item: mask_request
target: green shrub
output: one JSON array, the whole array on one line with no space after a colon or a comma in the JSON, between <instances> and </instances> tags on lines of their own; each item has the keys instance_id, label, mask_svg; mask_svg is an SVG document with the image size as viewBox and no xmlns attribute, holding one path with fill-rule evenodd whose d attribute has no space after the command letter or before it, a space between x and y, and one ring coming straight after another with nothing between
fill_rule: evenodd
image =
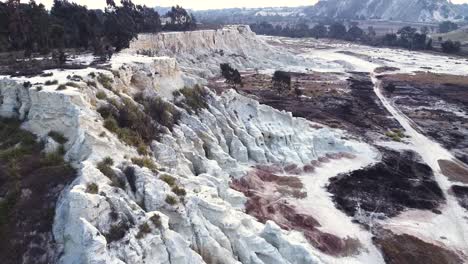
<instances>
[{"instance_id":1,"label":"green shrub","mask_svg":"<svg viewBox=\"0 0 468 264\"><path fill-rule=\"evenodd\" d=\"M107 98L107 96L105 92L101 91L100 91L96 93L96 98L101 99L99 100L103 100Z\"/></svg>"},{"instance_id":2,"label":"green shrub","mask_svg":"<svg viewBox=\"0 0 468 264\"><path fill-rule=\"evenodd\" d=\"M113 166L114 162L112 158L110 157L105 157L102 161L102 163L109 166Z\"/></svg>"},{"instance_id":3,"label":"green shrub","mask_svg":"<svg viewBox=\"0 0 468 264\"><path fill-rule=\"evenodd\" d=\"M176 179L174 177L167 174L164 174L160 176L159 179L167 183L169 186L174 187L176 183Z\"/></svg>"},{"instance_id":4,"label":"green shrub","mask_svg":"<svg viewBox=\"0 0 468 264\"><path fill-rule=\"evenodd\" d=\"M43 73L39 76L44 77L49 77L53 76L53 73L51 72L47 73Z\"/></svg>"},{"instance_id":5,"label":"green shrub","mask_svg":"<svg viewBox=\"0 0 468 264\"><path fill-rule=\"evenodd\" d=\"M92 194L97 194L99 191L98 185L95 183L88 183L86 188L86 192Z\"/></svg>"},{"instance_id":6,"label":"green shrub","mask_svg":"<svg viewBox=\"0 0 468 264\"><path fill-rule=\"evenodd\" d=\"M111 118L107 118L104 122L104 127L110 131L116 134L119 129L119 127L116 120L114 118L110 117Z\"/></svg>"},{"instance_id":7,"label":"green shrub","mask_svg":"<svg viewBox=\"0 0 468 264\"><path fill-rule=\"evenodd\" d=\"M64 85L76 88L80 88L79 84L78 84L74 82L68 82Z\"/></svg>"},{"instance_id":8,"label":"green shrub","mask_svg":"<svg viewBox=\"0 0 468 264\"><path fill-rule=\"evenodd\" d=\"M147 114L155 121L161 125L166 127L172 130L174 126L179 122L180 118L180 112L171 104L158 97L159 98L144 98L139 95L137 101L143 105Z\"/></svg>"},{"instance_id":9,"label":"green shrub","mask_svg":"<svg viewBox=\"0 0 468 264\"><path fill-rule=\"evenodd\" d=\"M200 110L208 108L208 104L206 103L207 91L202 87L197 85L192 88L185 87L179 91L172 93L176 97L177 97L183 94L184 98L178 101L177 105L185 109L190 113L194 112L198 114Z\"/></svg>"},{"instance_id":10,"label":"green shrub","mask_svg":"<svg viewBox=\"0 0 468 264\"><path fill-rule=\"evenodd\" d=\"M98 78L97 76L97 81L105 88L109 90L112 90L112 87L113 79L109 77L102 73L99 73Z\"/></svg>"},{"instance_id":11,"label":"green shrub","mask_svg":"<svg viewBox=\"0 0 468 264\"><path fill-rule=\"evenodd\" d=\"M44 88L41 86L37 86L36 89L38 91L40 91Z\"/></svg>"},{"instance_id":12,"label":"green shrub","mask_svg":"<svg viewBox=\"0 0 468 264\"><path fill-rule=\"evenodd\" d=\"M141 167L145 167L153 171L155 171L157 170L157 166L156 165L153 161L153 160L147 157L139 158L135 157L131 159L132 162L137 165Z\"/></svg>"},{"instance_id":13,"label":"green shrub","mask_svg":"<svg viewBox=\"0 0 468 264\"><path fill-rule=\"evenodd\" d=\"M142 238L148 234L152 232L152 230L150 226L149 227L148 223L144 223L139 226L139 231L136 236L137 239L141 239Z\"/></svg>"},{"instance_id":14,"label":"green shrub","mask_svg":"<svg viewBox=\"0 0 468 264\"><path fill-rule=\"evenodd\" d=\"M69 140L63 136L64 135L56 131L50 131L48 134L49 138L50 137L55 141L60 144L64 144Z\"/></svg>"},{"instance_id":15,"label":"green shrub","mask_svg":"<svg viewBox=\"0 0 468 264\"><path fill-rule=\"evenodd\" d=\"M50 153L49 153L42 156L40 160L40 163L42 167L50 167L63 165L65 162L62 154L58 151Z\"/></svg>"},{"instance_id":16,"label":"green shrub","mask_svg":"<svg viewBox=\"0 0 468 264\"><path fill-rule=\"evenodd\" d=\"M66 85L62 84L60 84L56 90L59 91L61 91L67 89Z\"/></svg>"},{"instance_id":17,"label":"green shrub","mask_svg":"<svg viewBox=\"0 0 468 264\"><path fill-rule=\"evenodd\" d=\"M386 136L390 138L394 141L399 142L401 142L404 137L406 137L406 136L402 131L398 129L394 129L393 131L389 131L385 133Z\"/></svg>"},{"instance_id":18,"label":"green shrub","mask_svg":"<svg viewBox=\"0 0 468 264\"><path fill-rule=\"evenodd\" d=\"M47 86L56 85L58 84L58 80L47 80L44 84Z\"/></svg>"},{"instance_id":19,"label":"green shrub","mask_svg":"<svg viewBox=\"0 0 468 264\"><path fill-rule=\"evenodd\" d=\"M151 218L150 216L150 221L158 228L160 228L162 225L161 218L159 214L154 214Z\"/></svg>"},{"instance_id":20,"label":"green shrub","mask_svg":"<svg viewBox=\"0 0 468 264\"><path fill-rule=\"evenodd\" d=\"M91 72L87 75L90 76L91 78L95 78L96 76L95 72Z\"/></svg>"},{"instance_id":21,"label":"green shrub","mask_svg":"<svg viewBox=\"0 0 468 264\"><path fill-rule=\"evenodd\" d=\"M167 195L165 201L166 203L170 205L174 205L178 203L178 201L176 197L171 195Z\"/></svg>"},{"instance_id":22,"label":"green shrub","mask_svg":"<svg viewBox=\"0 0 468 264\"><path fill-rule=\"evenodd\" d=\"M185 189L178 186L174 186L172 189L172 192L179 196L184 196L186 195L186 191Z\"/></svg>"},{"instance_id":23,"label":"green shrub","mask_svg":"<svg viewBox=\"0 0 468 264\"><path fill-rule=\"evenodd\" d=\"M89 81L86 81L87 86L97 88L97 85L95 81L87 80Z\"/></svg>"}]
</instances>

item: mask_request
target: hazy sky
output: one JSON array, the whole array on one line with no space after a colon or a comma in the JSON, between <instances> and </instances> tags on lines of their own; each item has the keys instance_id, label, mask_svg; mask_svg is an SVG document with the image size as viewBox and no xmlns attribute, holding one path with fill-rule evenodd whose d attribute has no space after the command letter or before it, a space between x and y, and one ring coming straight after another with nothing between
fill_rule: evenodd
<instances>
[{"instance_id":1,"label":"hazy sky","mask_svg":"<svg viewBox=\"0 0 468 264\"><path fill-rule=\"evenodd\" d=\"M235 7L259 7L282 6L295 6L312 5L319 0L228 0L230 1L222 0L133 0L134 3L143 4L150 6L172 6L178 4L188 8L197 9L213 9ZM82 5L86 5L90 8L104 8L106 1L104 0L69 0L78 3ZM50 7L54 0L36 0L36 1L44 4L48 7ZM468 0L452 0L453 3L468 3ZM20 2L27 2L30 0L23 0ZM115 2L119 2L119 0L115 0Z\"/></svg>"}]
</instances>

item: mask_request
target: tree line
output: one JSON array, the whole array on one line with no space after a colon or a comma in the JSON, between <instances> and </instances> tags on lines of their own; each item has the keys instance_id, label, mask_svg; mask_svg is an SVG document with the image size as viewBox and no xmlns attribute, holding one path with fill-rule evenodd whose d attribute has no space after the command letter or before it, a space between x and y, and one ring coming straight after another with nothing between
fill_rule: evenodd
<instances>
[{"instance_id":1,"label":"tree line","mask_svg":"<svg viewBox=\"0 0 468 264\"><path fill-rule=\"evenodd\" d=\"M180 6L173 7L165 16L166 23L161 23L161 16L152 8L142 5L136 5L130 0L120 0L120 5L115 4L114 0L106 0L106 8L102 10L90 10L85 6L64 0L55 0L51 9L47 11L43 4L38 4L33 0L26 4L16 0L8 0L4 3L0 1L0 52L9 51L24 51L27 57L34 52L46 54L55 49L61 50L66 48L92 50L97 55L107 54L127 48L131 40L137 37L137 33L156 33L162 31L177 31L192 30L196 28L196 19Z\"/></svg>"},{"instance_id":2,"label":"tree line","mask_svg":"<svg viewBox=\"0 0 468 264\"><path fill-rule=\"evenodd\" d=\"M334 22L328 25L319 23L310 28L306 23L301 23L291 26L272 25L272 24L265 22L250 25L251 29L258 34L299 38L311 37L316 38L327 38L351 41L355 41L374 46L388 46L399 47L414 50L428 50L433 49L433 40L428 36L429 30L426 26L418 30L418 29L408 26L402 27L395 33L388 33L379 37L373 27L368 27L367 30L360 28L357 22L353 22L347 27L341 22ZM440 43L443 52L450 53L456 53L460 51L461 47L461 43L456 41L447 40ZM457 29L456 24L449 22L445 22L440 25L439 30L445 32Z\"/></svg>"}]
</instances>

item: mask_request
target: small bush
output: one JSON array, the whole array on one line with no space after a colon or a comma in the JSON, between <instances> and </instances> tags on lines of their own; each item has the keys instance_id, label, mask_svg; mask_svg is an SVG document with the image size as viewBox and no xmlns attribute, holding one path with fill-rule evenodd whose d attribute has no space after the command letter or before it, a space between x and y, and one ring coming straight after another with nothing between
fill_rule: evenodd
<instances>
[{"instance_id":1,"label":"small bush","mask_svg":"<svg viewBox=\"0 0 468 264\"><path fill-rule=\"evenodd\" d=\"M112 166L114 163L113 159L110 157L105 157L102 162L103 162L103 164L110 166Z\"/></svg>"},{"instance_id":2,"label":"small bush","mask_svg":"<svg viewBox=\"0 0 468 264\"><path fill-rule=\"evenodd\" d=\"M386 134L385 135L390 138L394 141L399 142L401 142L404 137L406 137L406 136L401 130L397 129L394 129L396 130L386 132Z\"/></svg>"},{"instance_id":3,"label":"small bush","mask_svg":"<svg viewBox=\"0 0 468 264\"><path fill-rule=\"evenodd\" d=\"M39 76L43 77L49 77L53 76L53 73L51 72L47 73L44 73Z\"/></svg>"},{"instance_id":4,"label":"small bush","mask_svg":"<svg viewBox=\"0 0 468 264\"><path fill-rule=\"evenodd\" d=\"M96 93L96 98L101 99L99 100L103 100L107 98L107 96L105 92L101 91L100 91Z\"/></svg>"},{"instance_id":5,"label":"small bush","mask_svg":"<svg viewBox=\"0 0 468 264\"><path fill-rule=\"evenodd\" d=\"M88 183L86 188L86 192L92 194L97 194L99 191L98 185L95 183Z\"/></svg>"},{"instance_id":6,"label":"small bush","mask_svg":"<svg viewBox=\"0 0 468 264\"><path fill-rule=\"evenodd\" d=\"M41 86L37 86L36 89L38 91L40 91L44 88Z\"/></svg>"},{"instance_id":7,"label":"small bush","mask_svg":"<svg viewBox=\"0 0 468 264\"><path fill-rule=\"evenodd\" d=\"M153 171L155 171L157 170L157 166L156 165L153 161L153 160L147 157L139 158L135 157L131 159L132 162L137 165L141 167L145 167Z\"/></svg>"},{"instance_id":8,"label":"small bush","mask_svg":"<svg viewBox=\"0 0 468 264\"><path fill-rule=\"evenodd\" d=\"M61 91L67 89L66 85L62 84L60 84L56 90L59 91Z\"/></svg>"},{"instance_id":9,"label":"small bush","mask_svg":"<svg viewBox=\"0 0 468 264\"><path fill-rule=\"evenodd\" d=\"M204 88L198 85L194 86L196 87L190 88L186 87L176 93L174 93L174 96L177 97L177 95L183 95L184 97L182 100L177 103L178 106L183 108L185 109L190 113L194 112L197 113L203 109L204 109L208 108L208 104L206 102L207 93Z\"/></svg>"},{"instance_id":10,"label":"small bush","mask_svg":"<svg viewBox=\"0 0 468 264\"><path fill-rule=\"evenodd\" d=\"M124 169L124 173L126 177L132 191L133 192L135 193L137 189L136 188L136 181L135 168L131 166L129 166Z\"/></svg>"},{"instance_id":11,"label":"small bush","mask_svg":"<svg viewBox=\"0 0 468 264\"><path fill-rule=\"evenodd\" d=\"M156 214L154 214L150 219L151 222L158 228L160 228L162 225L161 219L160 215Z\"/></svg>"},{"instance_id":12,"label":"small bush","mask_svg":"<svg viewBox=\"0 0 468 264\"><path fill-rule=\"evenodd\" d=\"M178 203L178 201L176 197L171 195L167 195L165 201L166 203L170 205L174 205Z\"/></svg>"},{"instance_id":13,"label":"small bush","mask_svg":"<svg viewBox=\"0 0 468 264\"><path fill-rule=\"evenodd\" d=\"M104 160L100 162L97 164L97 168L106 176L111 179L116 176L116 175L113 169L110 167L113 165L108 163L110 162L106 162L105 159Z\"/></svg>"},{"instance_id":14,"label":"small bush","mask_svg":"<svg viewBox=\"0 0 468 264\"><path fill-rule=\"evenodd\" d=\"M87 81L86 82L87 86L91 87L95 87L96 89L97 85L95 81L91 81L89 80Z\"/></svg>"},{"instance_id":15,"label":"small bush","mask_svg":"<svg viewBox=\"0 0 468 264\"><path fill-rule=\"evenodd\" d=\"M87 75L90 77L93 78L97 77L96 76L95 72L91 72Z\"/></svg>"},{"instance_id":16,"label":"small bush","mask_svg":"<svg viewBox=\"0 0 468 264\"><path fill-rule=\"evenodd\" d=\"M113 79L109 77L102 73L99 73L98 78L97 76L97 81L105 88L109 90L112 90L112 87Z\"/></svg>"},{"instance_id":17,"label":"small bush","mask_svg":"<svg viewBox=\"0 0 468 264\"><path fill-rule=\"evenodd\" d=\"M99 137L105 137L106 135L106 133L105 132L101 132L99 135Z\"/></svg>"},{"instance_id":18,"label":"small bush","mask_svg":"<svg viewBox=\"0 0 468 264\"><path fill-rule=\"evenodd\" d=\"M159 179L167 183L169 186L174 187L176 183L176 179L173 177L167 174L164 174L160 176Z\"/></svg>"},{"instance_id":19,"label":"small bush","mask_svg":"<svg viewBox=\"0 0 468 264\"><path fill-rule=\"evenodd\" d=\"M172 189L172 192L179 196L184 196L186 195L186 191L185 189L178 186L174 186Z\"/></svg>"},{"instance_id":20,"label":"small bush","mask_svg":"<svg viewBox=\"0 0 468 264\"><path fill-rule=\"evenodd\" d=\"M137 239L141 239L142 238L148 234L152 232L152 230L150 226L149 227L148 223L144 223L139 226L139 231L136 236Z\"/></svg>"},{"instance_id":21,"label":"small bush","mask_svg":"<svg viewBox=\"0 0 468 264\"><path fill-rule=\"evenodd\" d=\"M141 96L137 96L137 101L143 105L147 114L155 121L161 125L166 127L172 130L174 126L179 122L180 118L180 114L178 110L171 104L167 102L160 98L147 98L143 99Z\"/></svg>"},{"instance_id":22,"label":"small bush","mask_svg":"<svg viewBox=\"0 0 468 264\"><path fill-rule=\"evenodd\" d=\"M51 167L63 165L65 162L63 156L63 154L59 152L61 151L55 151L57 152L48 153L41 157L40 162L41 166L44 167Z\"/></svg>"},{"instance_id":23,"label":"small bush","mask_svg":"<svg viewBox=\"0 0 468 264\"><path fill-rule=\"evenodd\" d=\"M104 122L104 127L110 131L116 134L119 129L119 127L116 120L113 118L107 118Z\"/></svg>"},{"instance_id":24,"label":"small bush","mask_svg":"<svg viewBox=\"0 0 468 264\"><path fill-rule=\"evenodd\" d=\"M23 82L23 87L27 89L31 88L32 86L31 82L27 81L25 82Z\"/></svg>"},{"instance_id":25,"label":"small bush","mask_svg":"<svg viewBox=\"0 0 468 264\"><path fill-rule=\"evenodd\" d=\"M125 223L121 223L119 224L113 224L110 229L108 233L104 235L108 244L112 242L117 241L123 238L127 232L129 228L129 225Z\"/></svg>"},{"instance_id":26,"label":"small bush","mask_svg":"<svg viewBox=\"0 0 468 264\"><path fill-rule=\"evenodd\" d=\"M78 84L74 82L68 82L64 85L76 88L80 88L79 84Z\"/></svg>"},{"instance_id":27,"label":"small bush","mask_svg":"<svg viewBox=\"0 0 468 264\"><path fill-rule=\"evenodd\" d=\"M58 80L47 80L44 84L47 86L56 85L58 84Z\"/></svg>"},{"instance_id":28,"label":"small bush","mask_svg":"<svg viewBox=\"0 0 468 264\"><path fill-rule=\"evenodd\" d=\"M64 135L56 131L50 131L48 134L49 138L50 137L55 141L60 144L64 144L69 140L63 136Z\"/></svg>"}]
</instances>

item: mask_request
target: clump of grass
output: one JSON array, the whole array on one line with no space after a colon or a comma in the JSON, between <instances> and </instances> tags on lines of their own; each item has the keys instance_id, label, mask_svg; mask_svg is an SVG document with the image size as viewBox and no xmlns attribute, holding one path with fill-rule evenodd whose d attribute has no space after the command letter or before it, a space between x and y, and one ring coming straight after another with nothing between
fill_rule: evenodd
<instances>
[{"instance_id":1,"label":"clump of grass","mask_svg":"<svg viewBox=\"0 0 468 264\"><path fill-rule=\"evenodd\" d=\"M96 98L97 98L101 100L105 100L107 97L106 93L102 91L100 91L96 93Z\"/></svg>"},{"instance_id":2,"label":"clump of grass","mask_svg":"<svg viewBox=\"0 0 468 264\"><path fill-rule=\"evenodd\" d=\"M139 158L135 157L131 159L132 162L137 165L141 167L145 167L149 169L154 172L155 171L157 170L157 167L153 160L147 157Z\"/></svg>"},{"instance_id":3,"label":"clump of grass","mask_svg":"<svg viewBox=\"0 0 468 264\"><path fill-rule=\"evenodd\" d=\"M27 89L31 87L32 87L32 86L31 82L27 81L25 82L23 82L23 87Z\"/></svg>"},{"instance_id":4,"label":"clump of grass","mask_svg":"<svg viewBox=\"0 0 468 264\"><path fill-rule=\"evenodd\" d=\"M172 192L179 196L184 196L186 195L186 191L185 189L178 186L174 186L172 189Z\"/></svg>"},{"instance_id":5,"label":"clump of grass","mask_svg":"<svg viewBox=\"0 0 468 264\"><path fill-rule=\"evenodd\" d=\"M174 97L178 100L177 105L185 109L190 113L199 113L203 109L209 108L206 100L207 92L202 86L197 85L192 88L186 87L180 90L173 93ZM184 98L178 98L182 96Z\"/></svg>"},{"instance_id":6,"label":"clump of grass","mask_svg":"<svg viewBox=\"0 0 468 264\"><path fill-rule=\"evenodd\" d=\"M48 80L43 84L47 86L56 85L58 84L58 80Z\"/></svg>"},{"instance_id":7,"label":"clump of grass","mask_svg":"<svg viewBox=\"0 0 468 264\"><path fill-rule=\"evenodd\" d=\"M76 88L80 88L79 84L78 84L74 82L68 82L64 85Z\"/></svg>"},{"instance_id":8,"label":"clump of grass","mask_svg":"<svg viewBox=\"0 0 468 264\"><path fill-rule=\"evenodd\" d=\"M176 184L176 179L174 177L167 174L164 174L160 176L159 179L167 183L169 186L174 187Z\"/></svg>"},{"instance_id":9,"label":"clump of grass","mask_svg":"<svg viewBox=\"0 0 468 264\"><path fill-rule=\"evenodd\" d=\"M44 88L41 86L37 86L36 89L38 91L40 91Z\"/></svg>"},{"instance_id":10,"label":"clump of grass","mask_svg":"<svg viewBox=\"0 0 468 264\"><path fill-rule=\"evenodd\" d=\"M398 129L394 129L393 131L387 131L385 135L390 138L394 141L399 142L401 142L404 137L406 137L406 136L402 131Z\"/></svg>"},{"instance_id":11,"label":"clump of grass","mask_svg":"<svg viewBox=\"0 0 468 264\"><path fill-rule=\"evenodd\" d=\"M179 202L178 201L176 197L171 195L167 195L165 201L167 204L171 205L175 205Z\"/></svg>"},{"instance_id":12,"label":"clump of grass","mask_svg":"<svg viewBox=\"0 0 468 264\"><path fill-rule=\"evenodd\" d=\"M149 227L148 223L144 223L139 226L139 231L136 236L137 239L141 239L142 238L148 234L152 232L152 230L150 226Z\"/></svg>"},{"instance_id":13,"label":"clump of grass","mask_svg":"<svg viewBox=\"0 0 468 264\"><path fill-rule=\"evenodd\" d=\"M53 76L53 73L51 72L47 73L43 73L39 76L44 77L49 77Z\"/></svg>"},{"instance_id":14,"label":"clump of grass","mask_svg":"<svg viewBox=\"0 0 468 264\"><path fill-rule=\"evenodd\" d=\"M150 216L150 221L158 228L160 228L162 225L161 218L159 214L154 214L151 218Z\"/></svg>"},{"instance_id":15,"label":"clump of grass","mask_svg":"<svg viewBox=\"0 0 468 264\"><path fill-rule=\"evenodd\" d=\"M87 80L89 81L86 81L87 86L94 87L95 87L96 89L97 85L95 81Z\"/></svg>"},{"instance_id":16,"label":"clump of grass","mask_svg":"<svg viewBox=\"0 0 468 264\"><path fill-rule=\"evenodd\" d=\"M172 131L174 126L178 123L180 119L180 112L171 104L167 102L160 98L145 98L141 95L137 95L135 99L144 106L146 113L155 121L159 124L166 127Z\"/></svg>"},{"instance_id":17,"label":"clump of grass","mask_svg":"<svg viewBox=\"0 0 468 264\"><path fill-rule=\"evenodd\" d=\"M97 164L97 168L105 175L109 178L113 178L115 176L115 172L114 171L111 167L113 164L113 160L109 157L107 157Z\"/></svg>"},{"instance_id":18,"label":"clump of grass","mask_svg":"<svg viewBox=\"0 0 468 264\"><path fill-rule=\"evenodd\" d=\"M96 77L96 73L94 72L90 72L88 75L89 77L94 78Z\"/></svg>"},{"instance_id":19,"label":"clump of grass","mask_svg":"<svg viewBox=\"0 0 468 264\"><path fill-rule=\"evenodd\" d=\"M64 135L59 132L55 131L50 131L48 134L48 136L52 138L55 141L60 144L64 144L69 140L63 136Z\"/></svg>"},{"instance_id":20,"label":"clump of grass","mask_svg":"<svg viewBox=\"0 0 468 264\"><path fill-rule=\"evenodd\" d=\"M48 153L41 157L40 162L41 166L46 167L50 167L63 165L65 163L63 155L60 150L58 150L54 152Z\"/></svg>"},{"instance_id":21,"label":"clump of grass","mask_svg":"<svg viewBox=\"0 0 468 264\"><path fill-rule=\"evenodd\" d=\"M105 88L109 90L112 90L112 87L113 79L109 77L102 73L99 73L98 78L97 76L97 81Z\"/></svg>"},{"instance_id":22,"label":"clump of grass","mask_svg":"<svg viewBox=\"0 0 468 264\"><path fill-rule=\"evenodd\" d=\"M61 91L67 89L66 85L64 84L60 84L56 90L59 91Z\"/></svg>"},{"instance_id":23,"label":"clump of grass","mask_svg":"<svg viewBox=\"0 0 468 264\"><path fill-rule=\"evenodd\" d=\"M88 183L86 188L86 192L92 194L97 194L99 192L99 188L97 184L95 183Z\"/></svg>"},{"instance_id":24,"label":"clump of grass","mask_svg":"<svg viewBox=\"0 0 468 264\"><path fill-rule=\"evenodd\" d=\"M100 137L105 137L106 135L106 133L104 131L100 133L99 136Z\"/></svg>"}]
</instances>

